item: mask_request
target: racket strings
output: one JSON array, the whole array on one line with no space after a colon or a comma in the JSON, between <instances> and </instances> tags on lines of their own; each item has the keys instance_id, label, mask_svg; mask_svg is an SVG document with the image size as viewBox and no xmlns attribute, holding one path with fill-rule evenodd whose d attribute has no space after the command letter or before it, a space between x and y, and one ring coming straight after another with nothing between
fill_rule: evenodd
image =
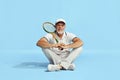
<instances>
[{"instance_id":1,"label":"racket strings","mask_svg":"<svg viewBox=\"0 0 120 80\"><path fill-rule=\"evenodd\" d=\"M48 32L55 32L55 28L54 25L47 23L45 24L44 25L44 29Z\"/></svg>"}]
</instances>

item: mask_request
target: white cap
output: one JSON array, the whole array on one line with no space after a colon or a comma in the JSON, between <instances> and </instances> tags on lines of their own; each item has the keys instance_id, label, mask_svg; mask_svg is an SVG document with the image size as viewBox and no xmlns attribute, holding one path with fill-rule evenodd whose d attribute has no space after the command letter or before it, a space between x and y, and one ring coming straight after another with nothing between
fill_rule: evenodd
<instances>
[{"instance_id":1,"label":"white cap","mask_svg":"<svg viewBox=\"0 0 120 80\"><path fill-rule=\"evenodd\" d=\"M66 22L64 19L60 18L61 19L57 19L55 23L56 24L59 22L67 23Z\"/></svg>"}]
</instances>

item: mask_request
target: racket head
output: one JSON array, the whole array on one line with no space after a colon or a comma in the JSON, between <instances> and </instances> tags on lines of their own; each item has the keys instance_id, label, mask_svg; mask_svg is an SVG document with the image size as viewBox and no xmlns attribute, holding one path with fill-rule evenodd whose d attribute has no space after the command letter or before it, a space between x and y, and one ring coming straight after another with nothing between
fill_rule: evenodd
<instances>
[{"instance_id":1,"label":"racket head","mask_svg":"<svg viewBox=\"0 0 120 80\"><path fill-rule=\"evenodd\" d=\"M46 31L48 33L54 33L56 29L54 24L50 22L44 22L42 26L44 31Z\"/></svg>"}]
</instances>

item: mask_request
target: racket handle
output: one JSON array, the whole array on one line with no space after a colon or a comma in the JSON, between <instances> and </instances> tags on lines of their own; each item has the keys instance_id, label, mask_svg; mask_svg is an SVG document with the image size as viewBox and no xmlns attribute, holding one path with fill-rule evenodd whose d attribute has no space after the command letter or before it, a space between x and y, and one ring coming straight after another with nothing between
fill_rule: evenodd
<instances>
[{"instance_id":1,"label":"racket handle","mask_svg":"<svg viewBox=\"0 0 120 80\"><path fill-rule=\"evenodd\" d=\"M59 50L63 50L63 48L59 47L58 46Z\"/></svg>"},{"instance_id":2,"label":"racket handle","mask_svg":"<svg viewBox=\"0 0 120 80\"><path fill-rule=\"evenodd\" d=\"M62 50L63 50L63 48L59 49Z\"/></svg>"},{"instance_id":3,"label":"racket handle","mask_svg":"<svg viewBox=\"0 0 120 80\"><path fill-rule=\"evenodd\" d=\"M55 39L58 44L58 41L55 37ZM60 48L58 49L63 50L63 48Z\"/></svg>"},{"instance_id":4,"label":"racket handle","mask_svg":"<svg viewBox=\"0 0 120 80\"><path fill-rule=\"evenodd\" d=\"M58 44L58 39L57 41L55 33L51 33L53 37L56 41Z\"/></svg>"},{"instance_id":5,"label":"racket handle","mask_svg":"<svg viewBox=\"0 0 120 80\"><path fill-rule=\"evenodd\" d=\"M55 39L58 44L58 41L55 37Z\"/></svg>"}]
</instances>

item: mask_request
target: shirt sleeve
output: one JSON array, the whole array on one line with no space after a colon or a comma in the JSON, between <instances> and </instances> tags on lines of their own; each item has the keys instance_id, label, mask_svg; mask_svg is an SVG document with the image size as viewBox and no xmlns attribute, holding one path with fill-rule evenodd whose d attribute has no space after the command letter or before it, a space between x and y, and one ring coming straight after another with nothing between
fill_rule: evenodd
<instances>
[{"instance_id":1,"label":"shirt sleeve","mask_svg":"<svg viewBox=\"0 0 120 80\"><path fill-rule=\"evenodd\" d=\"M68 38L70 42L76 37L77 37L75 34L71 33L67 33Z\"/></svg>"},{"instance_id":2,"label":"shirt sleeve","mask_svg":"<svg viewBox=\"0 0 120 80\"><path fill-rule=\"evenodd\" d=\"M44 37L49 41L52 39L52 35L48 33L48 35L47 33Z\"/></svg>"}]
</instances>

